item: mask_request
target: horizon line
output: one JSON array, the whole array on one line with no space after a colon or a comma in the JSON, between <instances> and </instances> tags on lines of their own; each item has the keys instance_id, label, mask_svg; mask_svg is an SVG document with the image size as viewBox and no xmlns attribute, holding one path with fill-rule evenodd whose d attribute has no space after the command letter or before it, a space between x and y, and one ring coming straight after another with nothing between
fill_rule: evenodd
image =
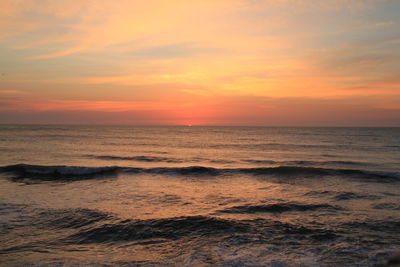
<instances>
[{"instance_id":1,"label":"horizon line","mask_svg":"<svg viewBox=\"0 0 400 267\"><path fill-rule=\"evenodd\" d=\"M400 125L396 126L388 125L384 126L370 125L360 125L356 126L346 125L237 125L231 124L233 125L203 124L167 124L140 124L118 123L71 123L10 123L6 123L0 122L0 126L7 125L16 125L20 126L24 125L35 126L118 126L141 127L252 127L269 128L267 127L274 128L400 128Z\"/></svg>"}]
</instances>

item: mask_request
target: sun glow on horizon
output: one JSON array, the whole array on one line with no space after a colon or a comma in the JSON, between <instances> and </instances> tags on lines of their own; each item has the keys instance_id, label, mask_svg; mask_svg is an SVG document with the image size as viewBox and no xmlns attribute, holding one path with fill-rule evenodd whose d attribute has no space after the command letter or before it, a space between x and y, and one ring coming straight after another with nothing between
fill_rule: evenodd
<instances>
[{"instance_id":1,"label":"sun glow on horizon","mask_svg":"<svg viewBox=\"0 0 400 267\"><path fill-rule=\"evenodd\" d=\"M400 77L399 20L400 2L385 0L352 1L342 0L319 1L315 0L278 0L252 1L248 0L196 1L116 1L104 0L72 1L2 0L0 6L3 22L0 26L0 55L2 59L0 70L0 122L70 123L105 123L210 125L400 125Z\"/></svg>"}]
</instances>

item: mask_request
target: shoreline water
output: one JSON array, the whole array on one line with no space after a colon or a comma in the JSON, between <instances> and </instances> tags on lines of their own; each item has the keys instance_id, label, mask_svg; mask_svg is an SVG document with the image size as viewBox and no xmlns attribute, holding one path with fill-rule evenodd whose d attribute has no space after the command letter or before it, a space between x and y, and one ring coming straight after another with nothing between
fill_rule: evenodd
<instances>
[{"instance_id":1,"label":"shoreline water","mask_svg":"<svg viewBox=\"0 0 400 267\"><path fill-rule=\"evenodd\" d=\"M123 127L104 127L100 133L96 127L36 126L0 126L0 213L1 265L58 265L177 266L383 266L389 256L400 250L400 182L398 165L400 129L375 129L353 128L340 129L308 128L271 128Z\"/></svg>"}]
</instances>

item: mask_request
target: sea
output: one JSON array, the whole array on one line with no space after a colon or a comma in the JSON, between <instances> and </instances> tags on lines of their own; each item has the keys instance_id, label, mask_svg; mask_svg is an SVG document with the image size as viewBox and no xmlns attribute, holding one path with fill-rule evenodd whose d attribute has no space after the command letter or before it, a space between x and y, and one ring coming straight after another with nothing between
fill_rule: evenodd
<instances>
[{"instance_id":1,"label":"sea","mask_svg":"<svg viewBox=\"0 0 400 267\"><path fill-rule=\"evenodd\" d=\"M0 266L275 266L383 266L388 257L400 250L400 128L267 127L137 126L0 125Z\"/></svg>"}]
</instances>

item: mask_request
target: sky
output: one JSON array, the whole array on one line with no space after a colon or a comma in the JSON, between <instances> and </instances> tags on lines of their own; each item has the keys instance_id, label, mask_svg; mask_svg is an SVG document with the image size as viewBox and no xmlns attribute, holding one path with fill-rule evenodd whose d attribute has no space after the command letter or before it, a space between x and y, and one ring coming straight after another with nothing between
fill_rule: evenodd
<instances>
[{"instance_id":1,"label":"sky","mask_svg":"<svg viewBox=\"0 0 400 267\"><path fill-rule=\"evenodd\" d=\"M144 1L126 0L0 0L0 123L75 124L194 125L331 126L400 126L400 0L250 0L148 0Z\"/></svg>"}]
</instances>

